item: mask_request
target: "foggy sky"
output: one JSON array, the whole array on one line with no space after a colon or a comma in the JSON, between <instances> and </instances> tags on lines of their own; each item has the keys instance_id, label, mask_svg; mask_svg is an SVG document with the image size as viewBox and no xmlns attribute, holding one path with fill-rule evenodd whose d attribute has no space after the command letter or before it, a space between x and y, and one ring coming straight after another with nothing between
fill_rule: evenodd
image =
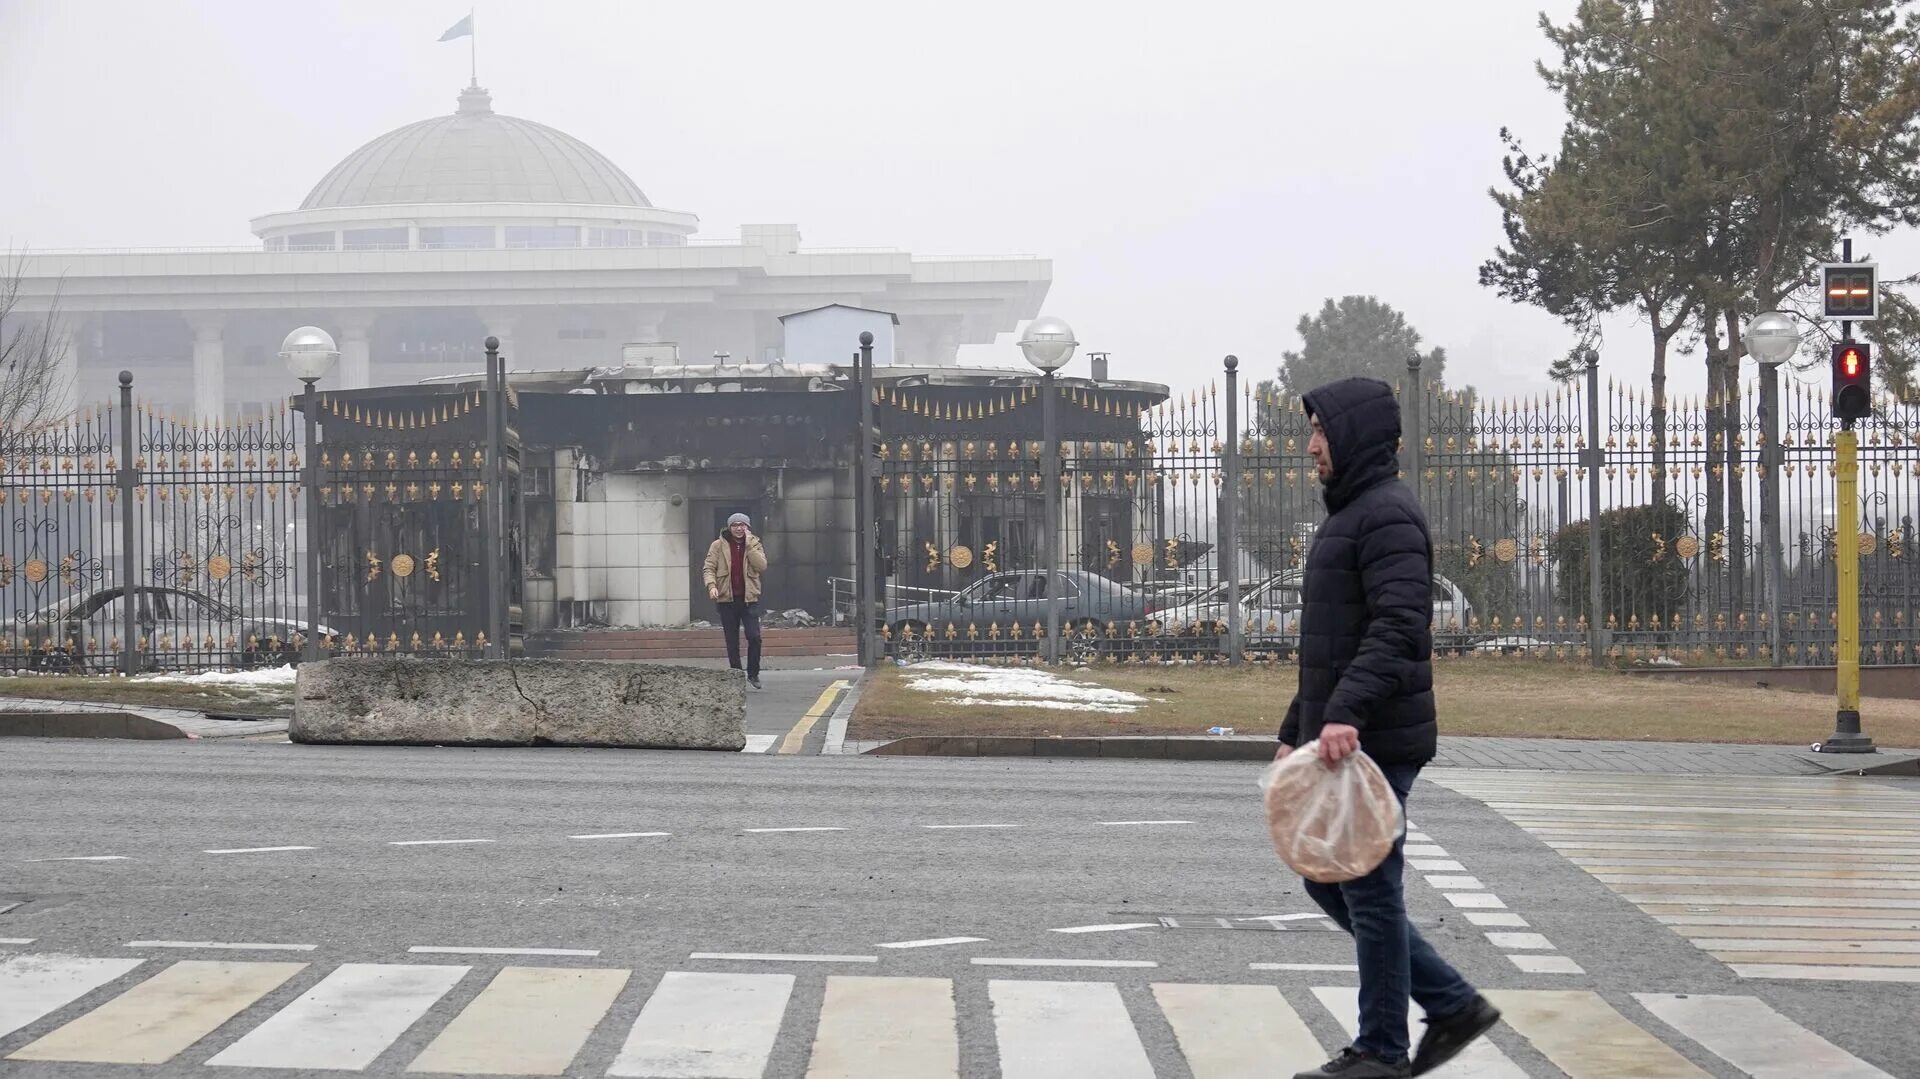
<instances>
[{"instance_id":1,"label":"foggy sky","mask_svg":"<svg viewBox=\"0 0 1920 1079\"><path fill-rule=\"evenodd\" d=\"M1563 115L1533 71L1547 47L1535 24L1540 9L1564 22L1576 0L1370 0L1175 4L984 0L964 5L832 0L810 6L763 0L479 0L478 74L500 112L555 126L597 148L631 175L656 205L700 215L702 237L731 237L742 223L798 223L806 246L884 246L926 254L1038 253L1055 260L1046 311L1070 320L1085 350L1110 351L1114 376L1192 386L1216 375L1225 352L1263 378L1298 341L1293 324L1329 296L1369 292L1403 310L1429 343L1449 350L1448 379L1498 393L1545 388L1544 367L1571 342L1556 320L1478 287L1475 270L1501 237L1487 187L1500 182L1498 128L1510 125L1540 150L1554 147ZM331 165L381 132L451 111L468 77L468 42L435 40L469 10L466 1L304 0L299 1L0 0L0 247L252 246L249 217L294 208ZM1648 368L1645 330L1624 317L1608 325L1603 369L1641 383ZM1909 233L1865 244L1889 276L1917 268L1920 239ZM962 350L962 362L1020 363L1011 336ZM1699 389L1698 362L1676 359L1676 392Z\"/></svg>"}]
</instances>

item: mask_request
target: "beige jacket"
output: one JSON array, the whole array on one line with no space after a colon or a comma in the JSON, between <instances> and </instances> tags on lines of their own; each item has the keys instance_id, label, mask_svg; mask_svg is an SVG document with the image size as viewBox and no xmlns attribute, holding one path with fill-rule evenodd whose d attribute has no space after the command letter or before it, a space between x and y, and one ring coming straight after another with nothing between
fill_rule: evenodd
<instances>
[{"instance_id":1,"label":"beige jacket","mask_svg":"<svg viewBox=\"0 0 1920 1079\"><path fill-rule=\"evenodd\" d=\"M735 600L732 592L730 536L725 531L709 548L703 570L704 582L708 590L718 590L718 602L725 603ZM748 532L743 560L743 567L746 589L745 602L756 603L761 599L763 575L768 564L763 545L758 535Z\"/></svg>"}]
</instances>

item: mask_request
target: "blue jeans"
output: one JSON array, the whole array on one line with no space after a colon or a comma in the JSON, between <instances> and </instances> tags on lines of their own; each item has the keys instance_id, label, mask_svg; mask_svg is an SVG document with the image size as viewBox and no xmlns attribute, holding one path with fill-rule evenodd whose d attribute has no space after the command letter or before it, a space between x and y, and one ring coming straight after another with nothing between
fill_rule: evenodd
<instances>
[{"instance_id":1,"label":"blue jeans","mask_svg":"<svg viewBox=\"0 0 1920 1079\"><path fill-rule=\"evenodd\" d=\"M1392 1063L1407 1059L1409 1052L1408 1000L1411 996L1430 1018L1456 1015L1471 1005L1477 992L1410 926L1405 910L1402 879L1404 839L1399 839L1379 867L1361 878L1338 884L1305 883L1306 892L1338 925L1354 937L1359 971L1359 1032L1353 1046ZM1382 765L1382 769L1403 808L1421 767L1417 765Z\"/></svg>"}]
</instances>

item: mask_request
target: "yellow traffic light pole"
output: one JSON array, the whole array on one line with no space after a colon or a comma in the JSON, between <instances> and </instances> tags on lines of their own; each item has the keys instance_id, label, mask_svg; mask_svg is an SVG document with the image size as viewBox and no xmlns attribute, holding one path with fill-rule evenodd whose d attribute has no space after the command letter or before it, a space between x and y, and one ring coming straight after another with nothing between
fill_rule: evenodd
<instances>
[{"instance_id":1,"label":"yellow traffic light pole","mask_svg":"<svg viewBox=\"0 0 1920 1079\"><path fill-rule=\"evenodd\" d=\"M1875 753L1873 740L1862 733L1859 710L1860 692L1859 654L1860 650L1859 573L1857 436L1851 420L1845 420L1836 440L1836 475L1837 527L1835 561L1837 573L1838 613L1836 671L1837 712L1834 732L1818 748L1823 752L1850 753Z\"/></svg>"}]
</instances>

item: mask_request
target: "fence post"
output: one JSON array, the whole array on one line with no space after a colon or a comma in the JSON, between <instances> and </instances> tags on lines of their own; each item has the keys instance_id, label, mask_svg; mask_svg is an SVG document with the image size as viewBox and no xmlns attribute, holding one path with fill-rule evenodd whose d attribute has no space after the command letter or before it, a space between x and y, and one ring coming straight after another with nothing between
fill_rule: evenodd
<instances>
[{"instance_id":1,"label":"fence post","mask_svg":"<svg viewBox=\"0 0 1920 1079\"><path fill-rule=\"evenodd\" d=\"M1238 666L1242 660L1245 629L1241 610L1238 571L1238 499L1240 464L1237 370L1239 362L1235 355L1224 357L1226 397L1223 492L1220 504L1223 560L1226 577L1227 662L1231 666Z\"/></svg>"},{"instance_id":2,"label":"fence post","mask_svg":"<svg viewBox=\"0 0 1920 1079\"><path fill-rule=\"evenodd\" d=\"M1763 443L1760 457L1761 471L1761 520L1768 627L1766 636L1770 665L1777 668L1783 666L1782 594L1784 570L1780 530L1780 473L1785 455L1780 444L1779 389L1778 363L1762 362L1761 402L1760 407Z\"/></svg>"},{"instance_id":3,"label":"fence post","mask_svg":"<svg viewBox=\"0 0 1920 1079\"><path fill-rule=\"evenodd\" d=\"M1582 461L1587 470L1589 553L1589 596L1588 643L1591 664L1596 667L1602 666L1605 648L1601 614L1603 585L1601 525L1601 472L1605 462L1605 453L1601 439L1600 414L1599 359L1596 349L1589 349L1585 351L1587 394L1587 446L1582 455Z\"/></svg>"},{"instance_id":4,"label":"fence post","mask_svg":"<svg viewBox=\"0 0 1920 1079\"><path fill-rule=\"evenodd\" d=\"M1418 497L1424 466L1424 431L1426 424L1425 411L1428 403L1423 391L1421 377L1422 357L1418 351L1409 352L1407 360L1407 377L1403 390L1402 414L1405 419L1406 472L1411 486Z\"/></svg>"},{"instance_id":5,"label":"fence post","mask_svg":"<svg viewBox=\"0 0 1920 1079\"><path fill-rule=\"evenodd\" d=\"M875 598L879 590L879 575L875 572L877 559L877 499L873 490L873 374L872 367L873 337L869 331L861 331L859 351L854 354L855 386L859 397L855 413L859 428L855 444L855 564L854 607L858 662L868 668L877 666L880 660L874 628Z\"/></svg>"},{"instance_id":6,"label":"fence post","mask_svg":"<svg viewBox=\"0 0 1920 1079\"><path fill-rule=\"evenodd\" d=\"M487 482L488 489L481 504L481 535L483 574L485 578L483 620L485 631L491 636L496 630L496 611L504 612L505 592L501 556L504 537L499 534L500 515L497 510L501 493L495 484ZM499 359L499 339L490 335L484 342L485 350L484 406L485 442L488 463L481 473L488 480L492 479L492 468L499 458L498 426L500 407L496 390L496 372ZM487 648L481 651L481 658L499 658L502 654L499 640L490 640Z\"/></svg>"},{"instance_id":7,"label":"fence post","mask_svg":"<svg viewBox=\"0 0 1920 1079\"><path fill-rule=\"evenodd\" d=\"M134 589L137 582L135 542L135 490L138 478L135 466L133 427L134 415L132 396L133 375L124 369L119 374L119 408L120 466L116 474L120 514L120 583L122 590L123 621L120 666L123 674L131 676L136 673L136 654L137 615Z\"/></svg>"}]
</instances>

